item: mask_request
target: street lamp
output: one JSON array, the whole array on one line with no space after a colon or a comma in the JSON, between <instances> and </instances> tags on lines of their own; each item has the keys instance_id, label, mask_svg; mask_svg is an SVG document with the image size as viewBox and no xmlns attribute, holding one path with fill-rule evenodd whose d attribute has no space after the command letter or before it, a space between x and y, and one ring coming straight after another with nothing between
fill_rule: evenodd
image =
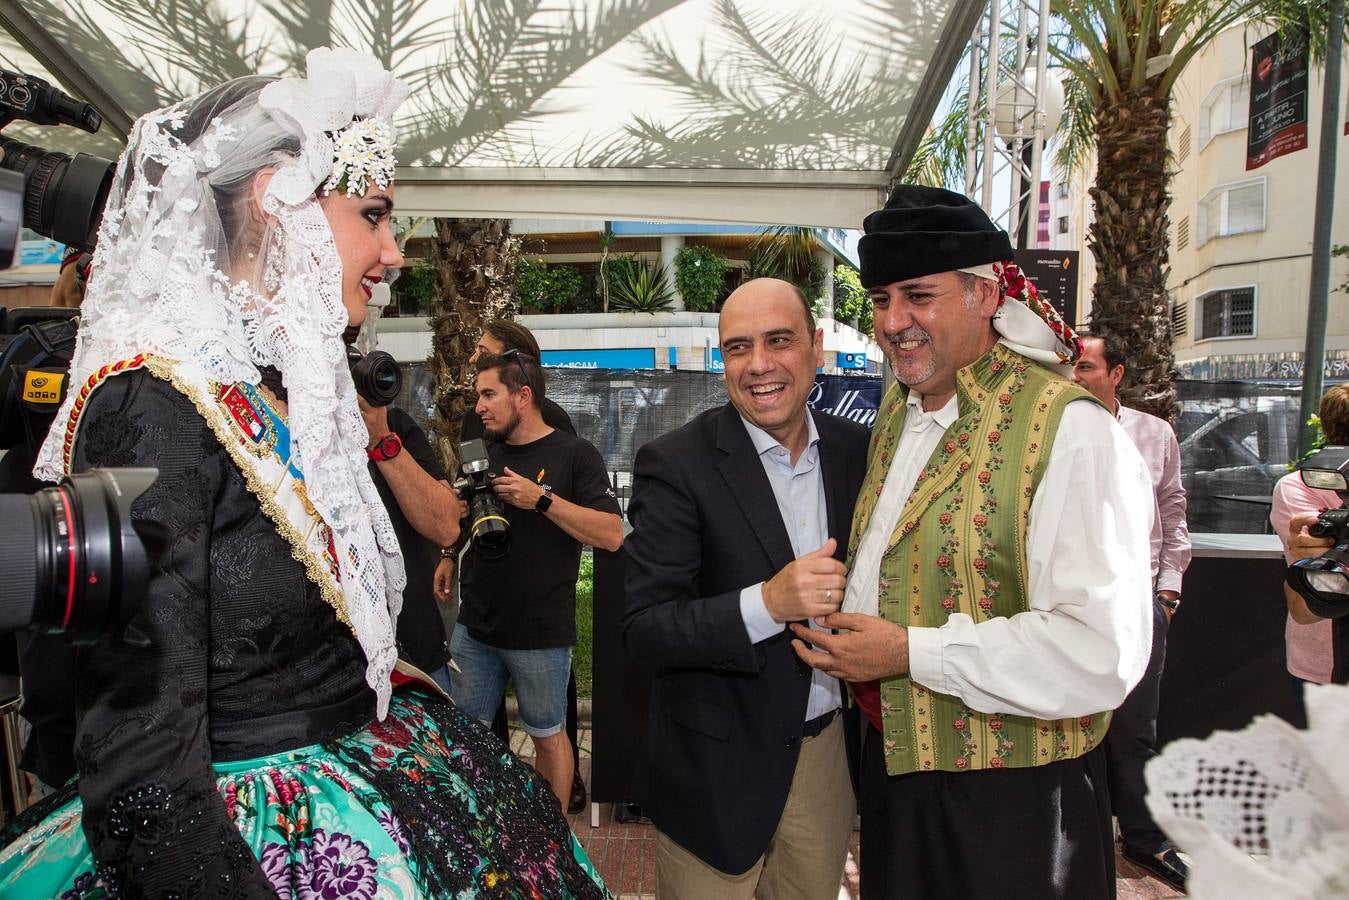
<instances>
[{"instance_id":1,"label":"street lamp","mask_svg":"<svg viewBox=\"0 0 1349 900\"><path fill-rule=\"evenodd\" d=\"M1065 93L1058 78L1044 70L1041 90L1042 65L1036 55L1030 55L1019 78L1005 80L996 91L994 122L995 131L1007 143L1018 172L1017 183L1013 186L1012 218L1017 224L1017 245L1023 248L1028 246L1031 213L1038 210L1038 185L1033 183L1039 176L1039 156L1044 144L1058 128L1064 111Z\"/></svg>"}]
</instances>

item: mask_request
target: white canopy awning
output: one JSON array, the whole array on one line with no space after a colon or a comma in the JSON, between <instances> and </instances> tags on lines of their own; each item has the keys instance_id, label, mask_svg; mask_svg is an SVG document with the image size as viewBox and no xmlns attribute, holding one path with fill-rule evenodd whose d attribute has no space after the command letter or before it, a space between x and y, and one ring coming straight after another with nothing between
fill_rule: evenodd
<instances>
[{"instance_id":1,"label":"white canopy awning","mask_svg":"<svg viewBox=\"0 0 1349 900\"><path fill-rule=\"evenodd\" d=\"M104 113L100 134L14 123L4 135L65 152L84 150L112 158L134 117L230 77L251 73L280 74L301 68L307 48L340 43L374 52L415 88L399 115L399 212L456 216L626 219L857 227L913 155L982 7L974 0L683 0L296 0L0 0L0 61L7 68L48 78Z\"/></svg>"}]
</instances>

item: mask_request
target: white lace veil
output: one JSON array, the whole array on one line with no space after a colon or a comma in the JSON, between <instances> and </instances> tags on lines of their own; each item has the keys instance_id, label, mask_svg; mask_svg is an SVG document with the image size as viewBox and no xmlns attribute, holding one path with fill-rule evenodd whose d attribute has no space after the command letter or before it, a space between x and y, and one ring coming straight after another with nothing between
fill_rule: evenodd
<instances>
[{"instance_id":1,"label":"white lace veil","mask_svg":"<svg viewBox=\"0 0 1349 900\"><path fill-rule=\"evenodd\" d=\"M100 230L69 382L72 387L38 456L35 475L53 481L63 473L63 440L78 391L100 367L146 352L175 362L175 376L205 397L210 383L260 382L259 365L280 369L287 390L293 459L303 473L306 493L333 533L347 617L367 659L367 680L378 696L380 717L386 712L396 651L393 631L406 578L393 529L366 468L367 430L360 415L341 337L348 318L342 302L342 272L337 247L316 193L334 171L333 131L371 116L389 122L408 90L373 58L349 49L319 48L307 54L308 78L241 78L138 120L119 163ZM254 178L263 169L274 169L270 181Z\"/></svg>"}]
</instances>

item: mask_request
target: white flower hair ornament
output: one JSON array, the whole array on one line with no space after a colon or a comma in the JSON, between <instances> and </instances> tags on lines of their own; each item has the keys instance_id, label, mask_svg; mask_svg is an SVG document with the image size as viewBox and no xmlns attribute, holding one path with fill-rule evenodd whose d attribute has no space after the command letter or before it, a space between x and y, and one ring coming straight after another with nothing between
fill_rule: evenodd
<instances>
[{"instance_id":1,"label":"white flower hair ornament","mask_svg":"<svg viewBox=\"0 0 1349 900\"><path fill-rule=\"evenodd\" d=\"M336 189L355 196L363 195L372 183L386 189L393 178L395 130L392 119L394 112L409 92L409 87L385 70L375 58L351 49L320 47L306 55L307 77L282 78L261 90L258 103L271 116L296 131L302 139L301 156L276 171L266 193L293 207L303 202L322 186L326 194Z\"/></svg>"}]
</instances>

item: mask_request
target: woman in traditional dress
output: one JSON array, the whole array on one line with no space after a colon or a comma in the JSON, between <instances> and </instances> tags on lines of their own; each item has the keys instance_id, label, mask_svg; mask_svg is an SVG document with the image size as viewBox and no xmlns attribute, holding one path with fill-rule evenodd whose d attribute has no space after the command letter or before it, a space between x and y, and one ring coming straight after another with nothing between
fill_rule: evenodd
<instances>
[{"instance_id":1,"label":"woman in traditional dress","mask_svg":"<svg viewBox=\"0 0 1349 900\"><path fill-rule=\"evenodd\" d=\"M133 506L132 517L168 535L147 593L125 636L80 652L76 781L8 830L0 854L0 897L157 897L606 897L547 785L445 700L415 680L396 689L394 624L405 579L394 533L366 469L367 436L344 354L342 331L361 322L373 283L402 260L391 231L394 111L408 91L373 59L353 51L322 48L309 53L307 78L240 78L136 122L103 218L67 400L39 458L36 474L49 479L93 467L154 466L160 478Z\"/></svg>"}]
</instances>

